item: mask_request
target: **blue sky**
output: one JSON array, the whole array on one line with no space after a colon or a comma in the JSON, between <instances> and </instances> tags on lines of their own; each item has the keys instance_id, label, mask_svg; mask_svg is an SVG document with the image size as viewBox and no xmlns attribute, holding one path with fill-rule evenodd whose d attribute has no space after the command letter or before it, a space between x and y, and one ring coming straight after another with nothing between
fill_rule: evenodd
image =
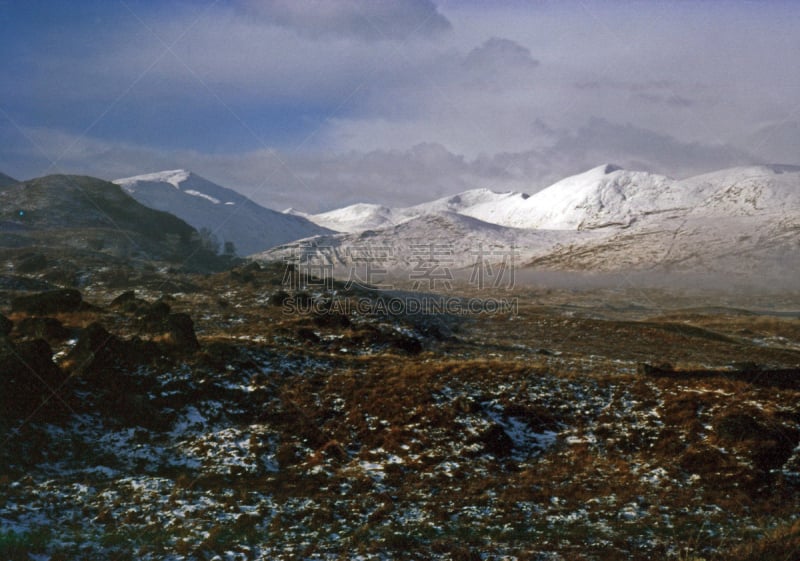
<instances>
[{"instance_id":1,"label":"blue sky","mask_svg":"<svg viewBox=\"0 0 800 561\"><path fill-rule=\"evenodd\" d=\"M22 179L57 172L82 173L110 179L171 168L188 168L274 208L296 206L313 212L357 201L409 204L475 187L533 192L562 177L606 162L680 177L726 167L760 162L800 164L800 4L793 2L483 2L412 0L235 0L151 1L145 0L17 1L0 1L0 171Z\"/></svg>"}]
</instances>

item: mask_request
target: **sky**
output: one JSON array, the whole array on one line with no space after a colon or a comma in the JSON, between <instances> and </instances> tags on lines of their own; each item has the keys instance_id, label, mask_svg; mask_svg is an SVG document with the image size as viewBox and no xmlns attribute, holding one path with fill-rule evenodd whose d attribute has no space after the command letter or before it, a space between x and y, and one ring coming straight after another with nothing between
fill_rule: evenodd
<instances>
[{"instance_id":1,"label":"sky","mask_svg":"<svg viewBox=\"0 0 800 561\"><path fill-rule=\"evenodd\" d=\"M52 173L76 173L110 179L181 167L244 193L265 206L317 212L357 202L410 205L473 188L533 193L563 177L606 163L680 178L733 166L761 163L800 164L800 3L709 0L621 1L289 0L25 0L0 0L0 171L22 180Z\"/></svg>"}]
</instances>

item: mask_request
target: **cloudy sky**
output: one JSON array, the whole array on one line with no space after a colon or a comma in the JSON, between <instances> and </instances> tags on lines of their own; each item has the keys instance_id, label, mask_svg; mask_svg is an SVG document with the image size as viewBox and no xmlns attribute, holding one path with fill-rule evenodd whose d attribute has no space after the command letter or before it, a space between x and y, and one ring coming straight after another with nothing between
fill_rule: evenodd
<instances>
[{"instance_id":1,"label":"cloudy sky","mask_svg":"<svg viewBox=\"0 0 800 561\"><path fill-rule=\"evenodd\" d=\"M533 192L562 177L606 162L678 177L755 162L800 164L800 2L635 1L301 0L25 0L0 0L0 171L21 179L59 172L88 174L110 179L165 169L187 168L273 208L297 207L315 212L358 201L408 205L474 187Z\"/></svg>"}]
</instances>

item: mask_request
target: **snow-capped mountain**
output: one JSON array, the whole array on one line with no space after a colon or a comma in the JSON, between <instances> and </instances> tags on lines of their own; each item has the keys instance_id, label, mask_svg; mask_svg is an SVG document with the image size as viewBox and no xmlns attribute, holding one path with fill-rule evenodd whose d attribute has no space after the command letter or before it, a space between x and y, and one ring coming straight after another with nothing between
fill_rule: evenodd
<instances>
[{"instance_id":1,"label":"snow-capped mountain","mask_svg":"<svg viewBox=\"0 0 800 561\"><path fill-rule=\"evenodd\" d=\"M300 215L321 226L340 232L352 233L385 228L398 225L410 220L427 215L448 212L477 218L483 221L507 225L500 221L493 220L493 208L514 207L517 202L527 199L527 194L513 192L497 193L487 189L476 189L409 207L392 208L376 204L360 203L318 214L305 214L290 208L284 212L289 214Z\"/></svg>"},{"instance_id":2,"label":"snow-capped mountain","mask_svg":"<svg viewBox=\"0 0 800 561\"><path fill-rule=\"evenodd\" d=\"M302 264L319 264L351 269L354 274L373 265L375 270L385 269L393 274L404 272L419 272L426 268L434 267L441 271L474 268L483 265L500 264L517 267L536 258L542 258L562 249L565 244L584 243L601 237L597 232L587 231L582 232L509 228L453 212L442 211L424 214L384 228L310 238L283 245L253 256L257 259L291 261Z\"/></svg>"},{"instance_id":3,"label":"snow-capped mountain","mask_svg":"<svg viewBox=\"0 0 800 561\"><path fill-rule=\"evenodd\" d=\"M652 269L678 271L712 271L724 273L746 273L794 282L794 271L800 270L800 167L786 166L750 166L723 170L675 182L670 185L670 200L678 205L674 207L653 205L650 211L637 216L637 224L627 229L609 229L603 239L589 243L579 242L566 251L562 248L534 263L539 266L586 270L623 270Z\"/></svg>"},{"instance_id":4,"label":"snow-capped mountain","mask_svg":"<svg viewBox=\"0 0 800 561\"><path fill-rule=\"evenodd\" d=\"M171 170L114 180L123 189L145 206L172 213L198 229L206 228L212 232L220 242L233 242L238 254L245 255L256 253L277 245L301 238L329 233L327 229L310 222L301 216L288 215L261 206L235 191L218 185L186 170Z\"/></svg>"},{"instance_id":5,"label":"snow-capped mountain","mask_svg":"<svg viewBox=\"0 0 800 561\"><path fill-rule=\"evenodd\" d=\"M314 223L321 226L337 232L358 232L366 230L384 228L404 221L408 219L401 210L397 210L377 204L361 203L314 215L302 215Z\"/></svg>"},{"instance_id":6,"label":"snow-capped mountain","mask_svg":"<svg viewBox=\"0 0 800 561\"><path fill-rule=\"evenodd\" d=\"M612 165L604 165L560 181L530 196L522 193L495 193L483 188L407 208L393 209L376 205L355 205L308 218L347 233L317 238L310 247L306 240L259 255L264 259L285 258L286 254L304 247L304 254L329 263L348 264L371 244L384 250L390 246L394 266L403 267L421 258L413 253L426 244L449 248L448 262L454 267L467 267L484 248L492 248L495 260L512 249L518 263L561 270L615 271L648 270L742 272L762 269L777 272L800 269L800 166L756 166L733 168L682 180L644 172L628 171Z\"/></svg>"}]
</instances>

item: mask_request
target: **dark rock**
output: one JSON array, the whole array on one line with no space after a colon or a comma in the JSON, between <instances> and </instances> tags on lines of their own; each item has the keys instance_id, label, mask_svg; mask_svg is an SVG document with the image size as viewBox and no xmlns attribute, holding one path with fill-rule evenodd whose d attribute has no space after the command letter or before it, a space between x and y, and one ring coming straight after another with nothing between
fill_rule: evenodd
<instances>
[{"instance_id":1,"label":"dark rock","mask_svg":"<svg viewBox=\"0 0 800 561\"><path fill-rule=\"evenodd\" d=\"M737 441L767 439L772 436L771 431L752 415L743 412L728 414L716 423L716 431L720 438L733 442Z\"/></svg>"},{"instance_id":2,"label":"dark rock","mask_svg":"<svg viewBox=\"0 0 800 561\"><path fill-rule=\"evenodd\" d=\"M136 304L137 299L134 291L126 291L121 294L112 300L110 305L115 308L120 308L125 309L132 304Z\"/></svg>"},{"instance_id":3,"label":"dark rock","mask_svg":"<svg viewBox=\"0 0 800 561\"><path fill-rule=\"evenodd\" d=\"M71 352L67 355L65 363L69 369L75 372L87 374L93 372L98 373L107 368L114 369L117 362L114 350L118 345L119 339L110 333L99 323L94 322L85 328L81 333L77 343Z\"/></svg>"},{"instance_id":4,"label":"dark rock","mask_svg":"<svg viewBox=\"0 0 800 561\"><path fill-rule=\"evenodd\" d=\"M18 297L12 300L12 311L17 312L21 312L34 315L44 315L68 312L74 312L91 307L83 301L81 294L78 290L72 289L58 289L37 294Z\"/></svg>"},{"instance_id":5,"label":"dark rock","mask_svg":"<svg viewBox=\"0 0 800 561\"><path fill-rule=\"evenodd\" d=\"M31 273L40 271L46 269L48 266L48 260L43 254L37 253L33 253L31 254L27 254L20 257L15 266L16 271L22 273Z\"/></svg>"},{"instance_id":6,"label":"dark rock","mask_svg":"<svg viewBox=\"0 0 800 561\"><path fill-rule=\"evenodd\" d=\"M343 311L328 307L324 308L315 311L313 317L313 321L318 327L339 328L346 328L350 326L351 322L348 316Z\"/></svg>"},{"instance_id":7,"label":"dark rock","mask_svg":"<svg viewBox=\"0 0 800 561\"><path fill-rule=\"evenodd\" d=\"M200 346L195 333L193 321L189 315L184 313L169 314L166 320L166 333L168 342L185 351L194 351L200 348Z\"/></svg>"},{"instance_id":8,"label":"dark rock","mask_svg":"<svg viewBox=\"0 0 800 561\"><path fill-rule=\"evenodd\" d=\"M558 418L554 414L543 408L530 405L523 405L512 403L505 406L505 414L509 417L513 417L524 422L529 427L536 432L553 431L558 429L560 424Z\"/></svg>"},{"instance_id":9,"label":"dark rock","mask_svg":"<svg viewBox=\"0 0 800 561\"><path fill-rule=\"evenodd\" d=\"M230 276L232 280L243 283L254 283L256 280L256 274L262 271L262 267L256 262L251 262L246 265L234 269L230 271Z\"/></svg>"},{"instance_id":10,"label":"dark rock","mask_svg":"<svg viewBox=\"0 0 800 561\"><path fill-rule=\"evenodd\" d=\"M421 353L423 349L422 341L414 337L400 332L385 328L379 328L375 326L367 324L358 326L358 330L353 332L349 339L354 343L369 346L390 347L413 355Z\"/></svg>"},{"instance_id":11,"label":"dark rock","mask_svg":"<svg viewBox=\"0 0 800 561\"><path fill-rule=\"evenodd\" d=\"M65 375L52 360L52 350L46 341L40 340L27 341L14 344L3 338L0 342L0 416L6 415L25 418L42 408L44 414L64 409L62 399L52 394L57 393L66 379Z\"/></svg>"},{"instance_id":12,"label":"dark rock","mask_svg":"<svg viewBox=\"0 0 800 561\"><path fill-rule=\"evenodd\" d=\"M401 334L396 334L392 341L392 346L409 354L415 355L420 353L424 350L422 344L419 339L409 336Z\"/></svg>"},{"instance_id":13,"label":"dark rock","mask_svg":"<svg viewBox=\"0 0 800 561\"><path fill-rule=\"evenodd\" d=\"M51 343L63 341L69 337L70 333L59 320L49 317L33 317L29 318L25 318L18 323L17 328L17 332L22 336L33 338L43 339Z\"/></svg>"},{"instance_id":14,"label":"dark rock","mask_svg":"<svg viewBox=\"0 0 800 561\"><path fill-rule=\"evenodd\" d=\"M130 371L137 366L149 362L159 354L156 346L152 343L136 339L125 341L110 333L100 324L95 322L86 327L81 334L75 346L66 358L65 363L70 370L92 380L104 379L110 374Z\"/></svg>"},{"instance_id":15,"label":"dark rock","mask_svg":"<svg viewBox=\"0 0 800 561\"><path fill-rule=\"evenodd\" d=\"M306 341L315 344L319 343L321 339L317 335L311 328L307 327L300 327L297 331L297 335L300 340Z\"/></svg>"},{"instance_id":16,"label":"dark rock","mask_svg":"<svg viewBox=\"0 0 800 561\"><path fill-rule=\"evenodd\" d=\"M772 422L758 412L735 412L725 416L716 423L716 432L721 439L741 448L751 457L755 466L763 471L767 471L781 467L791 456L800 439L800 431Z\"/></svg>"},{"instance_id":17,"label":"dark rock","mask_svg":"<svg viewBox=\"0 0 800 561\"><path fill-rule=\"evenodd\" d=\"M171 306L162 300L159 300L151 304L143 306L139 311L139 322L142 328L147 329L158 329L167 319L171 312Z\"/></svg>"},{"instance_id":18,"label":"dark rock","mask_svg":"<svg viewBox=\"0 0 800 561\"><path fill-rule=\"evenodd\" d=\"M240 360L242 354L240 350L237 346L228 343L215 341L206 345L200 357L203 364L215 370L220 371L226 370L227 366L232 364Z\"/></svg>"},{"instance_id":19,"label":"dark rock","mask_svg":"<svg viewBox=\"0 0 800 561\"><path fill-rule=\"evenodd\" d=\"M679 464L686 472L701 474L714 474L733 467L736 463L735 459L724 453L718 449L704 444L697 444L695 445L690 445L679 460Z\"/></svg>"},{"instance_id":20,"label":"dark rock","mask_svg":"<svg viewBox=\"0 0 800 561\"><path fill-rule=\"evenodd\" d=\"M493 423L480 437L480 441L483 445L485 451L497 457L507 457L511 455L514 447L513 442L504 429L500 425Z\"/></svg>"},{"instance_id":21,"label":"dark rock","mask_svg":"<svg viewBox=\"0 0 800 561\"><path fill-rule=\"evenodd\" d=\"M151 339L160 341L185 351L196 351L200 346L194 330L194 324L190 316L184 313L171 313L171 308L166 302L160 300L141 308L138 320L139 329L141 334Z\"/></svg>"},{"instance_id":22,"label":"dark rock","mask_svg":"<svg viewBox=\"0 0 800 561\"><path fill-rule=\"evenodd\" d=\"M13 322L6 317L0 313L0 336L7 336L11 331L13 327Z\"/></svg>"},{"instance_id":23,"label":"dark rock","mask_svg":"<svg viewBox=\"0 0 800 561\"><path fill-rule=\"evenodd\" d=\"M281 307L285 305L291 298L289 293L283 290L279 290L270 295L268 300L268 304L272 306Z\"/></svg>"},{"instance_id":24,"label":"dark rock","mask_svg":"<svg viewBox=\"0 0 800 561\"><path fill-rule=\"evenodd\" d=\"M637 365L637 372L642 375L653 376L659 376L672 374L675 372L673 366L668 363L663 363L658 365L654 365L647 363L641 363Z\"/></svg>"},{"instance_id":25,"label":"dark rock","mask_svg":"<svg viewBox=\"0 0 800 561\"><path fill-rule=\"evenodd\" d=\"M308 310L312 307L314 300L310 294L306 292L298 292L294 294L293 299L292 299L295 306L301 310Z\"/></svg>"},{"instance_id":26,"label":"dark rock","mask_svg":"<svg viewBox=\"0 0 800 561\"><path fill-rule=\"evenodd\" d=\"M749 454L757 468L765 472L783 467L792 455L798 441L795 432L794 438L781 435L777 438L764 441L757 441L749 448Z\"/></svg>"}]
</instances>

